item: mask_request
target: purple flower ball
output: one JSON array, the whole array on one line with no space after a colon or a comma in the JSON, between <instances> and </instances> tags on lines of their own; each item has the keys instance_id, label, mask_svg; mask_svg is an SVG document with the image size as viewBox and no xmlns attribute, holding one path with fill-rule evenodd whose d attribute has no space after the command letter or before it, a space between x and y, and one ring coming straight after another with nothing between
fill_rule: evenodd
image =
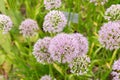
<instances>
[{"instance_id":1,"label":"purple flower ball","mask_svg":"<svg viewBox=\"0 0 120 80\"><path fill-rule=\"evenodd\" d=\"M112 5L108 8L106 9L104 18L107 20L111 21L120 20L120 15L119 17L120 13L120 4L116 4L115 6L114 4Z\"/></svg>"},{"instance_id":2,"label":"purple flower ball","mask_svg":"<svg viewBox=\"0 0 120 80\"><path fill-rule=\"evenodd\" d=\"M71 35L76 38L78 42L79 46L79 51L78 55L82 55L87 54L88 50L88 42L87 38L82 35L83 34L78 33L75 33Z\"/></svg>"},{"instance_id":3,"label":"purple flower ball","mask_svg":"<svg viewBox=\"0 0 120 80\"><path fill-rule=\"evenodd\" d=\"M45 32L54 33L58 33L62 31L63 31L63 30L67 23L67 20L65 16L62 12L56 10L52 10L54 11L51 11L45 16L43 25L43 29Z\"/></svg>"},{"instance_id":4,"label":"purple flower ball","mask_svg":"<svg viewBox=\"0 0 120 80\"><path fill-rule=\"evenodd\" d=\"M113 79L111 80L120 80L120 59L116 61L115 61L112 67L112 72L111 73L113 77Z\"/></svg>"},{"instance_id":5,"label":"purple flower ball","mask_svg":"<svg viewBox=\"0 0 120 80\"><path fill-rule=\"evenodd\" d=\"M89 65L90 63L90 58L86 55L81 55L83 56L78 56L75 58L70 62L69 61L69 65L71 73L78 75L82 75L87 74Z\"/></svg>"},{"instance_id":6,"label":"purple flower ball","mask_svg":"<svg viewBox=\"0 0 120 80\"><path fill-rule=\"evenodd\" d=\"M120 22L118 21L114 22L109 22L104 24L99 31L99 42L107 49L113 50L116 49L120 48L120 44L119 46L120 42Z\"/></svg>"},{"instance_id":7,"label":"purple flower ball","mask_svg":"<svg viewBox=\"0 0 120 80\"><path fill-rule=\"evenodd\" d=\"M33 55L34 55L38 62L43 63L51 63L52 61L52 59L50 57L50 53L48 51L49 46L51 39L50 37L46 37L42 39L40 39L35 43L33 51Z\"/></svg>"},{"instance_id":8,"label":"purple flower ball","mask_svg":"<svg viewBox=\"0 0 120 80\"><path fill-rule=\"evenodd\" d=\"M11 29L13 25L13 23L9 16L3 15L5 14L0 14L0 25L1 23L2 27L0 27L3 32L3 34L4 34L8 33Z\"/></svg>"},{"instance_id":9,"label":"purple flower ball","mask_svg":"<svg viewBox=\"0 0 120 80\"><path fill-rule=\"evenodd\" d=\"M68 34L62 33L60 34L59 34L52 39L50 43L50 45L48 50L50 53L53 60L56 61L64 63L69 62L75 57L77 56L75 55L77 55L79 51L79 47L78 42L74 37Z\"/></svg>"},{"instance_id":10,"label":"purple flower ball","mask_svg":"<svg viewBox=\"0 0 120 80\"><path fill-rule=\"evenodd\" d=\"M27 19L25 20L21 23L21 24L19 28L20 29L20 33L25 37L30 37L35 35L37 30L39 30L39 29L38 25L36 21L31 19Z\"/></svg>"}]
</instances>

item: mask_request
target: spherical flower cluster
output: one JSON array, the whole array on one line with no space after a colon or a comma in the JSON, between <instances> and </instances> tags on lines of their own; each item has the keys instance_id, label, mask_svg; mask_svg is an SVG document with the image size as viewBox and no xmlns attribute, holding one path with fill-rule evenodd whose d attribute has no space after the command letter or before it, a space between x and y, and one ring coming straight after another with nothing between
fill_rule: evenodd
<instances>
[{"instance_id":1,"label":"spherical flower cluster","mask_svg":"<svg viewBox=\"0 0 120 80\"><path fill-rule=\"evenodd\" d=\"M0 24L3 26L1 27L0 27L2 31L3 29L3 34L4 34L11 30L11 29L13 25L12 21L9 16L8 16L1 14L0 15Z\"/></svg>"},{"instance_id":2,"label":"spherical flower cluster","mask_svg":"<svg viewBox=\"0 0 120 80\"><path fill-rule=\"evenodd\" d=\"M40 80L51 80L53 79L49 76L51 75L44 75L46 76L42 76Z\"/></svg>"},{"instance_id":3,"label":"spherical flower cluster","mask_svg":"<svg viewBox=\"0 0 120 80\"><path fill-rule=\"evenodd\" d=\"M21 24L19 28L20 29L20 33L23 34L24 37L27 37L34 36L37 30L39 29L38 26L37 22L31 19L27 19L25 20L21 23Z\"/></svg>"},{"instance_id":4,"label":"spherical flower cluster","mask_svg":"<svg viewBox=\"0 0 120 80\"><path fill-rule=\"evenodd\" d=\"M105 49L110 49L111 50L120 48L120 22L118 21L114 21L116 22L110 22L106 23L102 26L100 31L99 32L99 42L105 47L107 48Z\"/></svg>"},{"instance_id":5,"label":"spherical flower cluster","mask_svg":"<svg viewBox=\"0 0 120 80\"><path fill-rule=\"evenodd\" d=\"M115 61L112 67L113 70L120 71L120 59L116 61Z\"/></svg>"},{"instance_id":6,"label":"spherical flower cluster","mask_svg":"<svg viewBox=\"0 0 120 80\"><path fill-rule=\"evenodd\" d=\"M81 55L83 56L79 56L75 58L69 63L69 68L70 66L71 73L73 73L77 75L83 75L87 73L88 72L89 62L90 64L90 59L91 58L87 57L87 55Z\"/></svg>"},{"instance_id":7,"label":"spherical flower cluster","mask_svg":"<svg viewBox=\"0 0 120 80\"><path fill-rule=\"evenodd\" d=\"M112 67L112 71L113 70L111 74L112 74L113 78L112 80L120 80L120 59L116 61L115 61Z\"/></svg>"},{"instance_id":8,"label":"spherical flower cluster","mask_svg":"<svg viewBox=\"0 0 120 80\"><path fill-rule=\"evenodd\" d=\"M51 63L52 61L52 59L50 57L50 52L49 54L48 49L51 39L50 37L46 37L42 39L40 39L35 43L33 51L33 55L34 55L38 62L43 63Z\"/></svg>"},{"instance_id":9,"label":"spherical flower cluster","mask_svg":"<svg viewBox=\"0 0 120 80\"><path fill-rule=\"evenodd\" d=\"M55 9L60 7L61 5L61 0L44 0L44 3L46 10L50 10L55 8Z\"/></svg>"},{"instance_id":10,"label":"spherical flower cluster","mask_svg":"<svg viewBox=\"0 0 120 80\"><path fill-rule=\"evenodd\" d=\"M94 5L99 5L97 4L103 5L107 2L109 1L107 0L90 0L90 2L96 4Z\"/></svg>"},{"instance_id":11,"label":"spherical flower cluster","mask_svg":"<svg viewBox=\"0 0 120 80\"><path fill-rule=\"evenodd\" d=\"M77 40L72 36L68 34L62 33L60 34L59 34L52 39L49 46L49 49L48 49L50 53L53 60L56 61L64 63L69 62L75 57L76 57L77 53L78 55L79 49L79 45Z\"/></svg>"},{"instance_id":12,"label":"spherical flower cluster","mask_svg":"<svg viewBox=\"0 0 120 80\"><path fill-rule=\"evenodd\" d=\"M87 53L88 51L88 42L87 38L82 35L83 34L76 33L71 35L74 37L78 40L79 47L79 51L78 55L83 55Z\"/></svg>"},{"instance_id":13,"label":"spherical flower cluster","mask_svg":"<svg viewBox=\"0 0 120 80\"><path fill-rule=\"evenodd\" d=\"M120 20L120 4L115 4L117 5L112 5L106 10L105 15L105 19L112 21L113 20Z\"/></svg>"},{"instance_id":14,"label":"spherical flower cluster","mask_svg":"<svg viewBox=\"0 0 120 80\"><path fill-rule=\"evenodd\" d=\"M54 33L61 32L63 30L67 23L67 20L65 16L62 12L55 10L51 11L50 11L45 17L43 25L43 29L45 32Z\"/></svg>"}]
</instances>

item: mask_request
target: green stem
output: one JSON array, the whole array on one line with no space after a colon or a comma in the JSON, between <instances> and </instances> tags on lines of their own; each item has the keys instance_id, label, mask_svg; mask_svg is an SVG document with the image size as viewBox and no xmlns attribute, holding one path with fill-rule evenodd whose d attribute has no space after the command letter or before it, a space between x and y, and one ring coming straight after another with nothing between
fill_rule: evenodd
<instances>
[{"instance_id":1,"label":"green stem","mask_svg":"<svg viewBox=\"0 0 120 80\"><path fill-rule=\"evenodd\" d=\"M65 72L64 70L65 74L64 80L67 80L67 72L66 74L67 67L65 63Z\"/></svg>"},{"instance_id":2,"label":"green stem","mask_svg":"<svg viewBox=\"0 0 120 80\"><path fill-rule=\"evenodd\" d=\"M65 80L67 80L67 75L65 71Z\"/></svg>"},{"instance_id":3,"label":"green stem","mask_svg":"<svg viewBox=\"0 0 120 80\"><path fill-rule=\"evenodd\" d=\"M110 67L111 66L116 56L118 49L116 49L113 53L110 63Z\"/></svg>"},{"instance_id":4,"label":"green stem","mask_svg":"<svg viewBox=\"0 0 120 80\"><path fill-rule=\"evenodd\" d=\"M53 80L54 78L52 67L52 64L49 64L49 73L52 78Z\"/></svg>"},{"instance_id":5,"label":"green stem","mask_svg":"<svg viewBox=\"0 0 120 80\"><path fill-rule=\"evenodd\" d=\"M99 51L103 48L101 47L99 47L95 52L93 55L93 58L95 58L98 52L101 52Z\"/></svg>"},{"instance_id":6,"label":"green stem","mask_svg":"<svg viewBox=\"0 0 120 80\"><path fill-rule=\"evenodd\" d=\"M30 37L26 38L29 48L29 54L31 54L32 47L31 44Z\"/></svg>"}]
</instances>

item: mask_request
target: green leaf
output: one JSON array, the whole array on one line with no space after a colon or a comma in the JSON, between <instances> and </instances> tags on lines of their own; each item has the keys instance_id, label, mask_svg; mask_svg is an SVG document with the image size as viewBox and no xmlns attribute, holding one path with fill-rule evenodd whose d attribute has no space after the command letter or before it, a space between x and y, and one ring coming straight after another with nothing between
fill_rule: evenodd
<instances>
[{"instance_id":1,"label":"green leaf","mask_svg":"<svg viewBox=\"0 0 120 80\"><path fill-rule=\"evenodd\" d=\"M6 12L4 0L0 0L0 11L5 14Z\"/></svg>"},{"instance_id":2,"label":"green leaf","mask_svg":"<svg viewBox=\"0 0 120 80\"><path fill-rule=\"evenodd\" d=\"M0 64L1 66L4 62L5 60L5 55L1 53L3 52L1 50L0 53Z\"/></svg>"},{"instance_id":3,"label":"green leaf","mask_svg":"<svg viewBox=\"0 0 120 80\"><path fill-rule=\"evenodd\" d=\"M62 75L64 75L63 71L61 67L54 63L53 64L54 68Z\"/></svg>"},{"instance_id":4,"label":"green leaf","mask_svg":"<svg viewBox=\"0 0 120 80\"><path fill-rule=\"evenodd\" d=\"M11 39L9 33L7 34L2 34L2 31L0 31L0 45L4 50L6 53L10 53L11 49Z\"/></svg>"}]
</instances>

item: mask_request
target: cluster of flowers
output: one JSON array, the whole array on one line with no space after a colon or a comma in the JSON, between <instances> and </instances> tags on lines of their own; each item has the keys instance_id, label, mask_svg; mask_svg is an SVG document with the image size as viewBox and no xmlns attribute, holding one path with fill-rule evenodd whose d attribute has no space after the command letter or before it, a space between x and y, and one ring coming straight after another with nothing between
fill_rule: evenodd
<instances>
[{"instance_id":1,"label":"cluster of flowers","mask_svg":"<svg viewBox=\"0 0 120 80\"><path fill-rule=\"evenodd\" d=\"M24 37L26 37L35 35L36 31L39 29L38 25L36 21L31 19L27 19L23 21L19 27L20 33L23 34ZM8 16L1 14L0 15L0 22L1 26L0 27L3 32L3 34L5 34L9 32L12 28L13 27L13 23L9 16Z\"/></svg>"},{"instance_id":2,"label":"cluster of flowers","mask_svg":"<svg viewBox=\"0 0 120 80\"><path fill-rule=\"evenodd\" d=\"M88 43L87 38L86 38L82 35L78 33L71 34L61 33L59 34L58 34L52 38L48 37L46 37L42 39L40 39L35 43L33 51L33 55L34 55L38 62L45 63L52 63L57 62L61 63L65 64L63 63L68 63L71 70L71 73L74 73L78 75L82 75L86 73L88 70L88 66L90 62L90 59L86 54L88 50Z\"/></svg>"},{"instance_id":3,"label":"cluster of flowers","mask_svg":"<svg viewBox=\"0 0 120 80\"><path fill-rule=\"evenodd\" d=\"M61 32L62 32L67 23L67 20L65 16L62 12L57 10L53 10L51 9L58 8L59 8L61 4L61 0L44 0L45 7L47 10L51 10L46 16L45 16L43 25L43 29L45 32L54 33L58 33L56 36L52 37L45 37L42 39L40 39L35 43L33 51L33 54L37 60L39 62L44 64L47 63L51 64L55 62L63 63L68 63L70 69L72 74L73 73L79 75L84 75L88 71L88 67L90 62L90 58L86 55L88 51L88 43L87 38L85 38L82 34L76 33L72 34L60 33ZM47 79L50 80L51 80L51 78L50 76L43 76L41 79L42 80ZM42 78L44 77L44 79ZM49 79L47 78L49 77Z\"/></svg>"},{"instance_id":4,"label":"cluster of flowers","mask_svg":"<svg viewBox=\"0 0 120 80\"><path fill-rule=\"evenodd\" d=\"M56 10L53 10L51 11L45 16L43 25L43 29L45 32L54 33L58 33L62 31L63 31L63 30L67 23L67 20L64 14L60 11ZM20 32L24 37L28 37L33 36L35 35L37 30L39 30L39 29L38 25L36 21L31 19L25 19L21 24L19 28ZM1 14L0 17L0 24L4 25L3 26L2 28L1 26L1 30L3 30L3 33L6 33L11 30L11 29L13 25L12 20L8 16ZM44 2L46 9L51 10L51 9L60 7L61 3L61 0L44 0ZM59 6L58 4L59 2Z\"/></svg>"},{"instance_id":5,"label":"cluster of flowers","mask_svg":"<svg viewBox=\"0 0 120 80\"><path fill-rule=\"evenodd\" d=\"M118 4L114 5L110 6L111 7L107 9L105 13L105 16L104 16L107 21L108 19L108 22L103 25L99 31L99 41L102 45L103 46L107 49L112 50L119 49L120 47L120 5ZM111 74L112 74L113 78L113 80L120 80L120 60L118 60L114 62L112 69L113 70Z\"/></svg>"},{"instance_id":6,"label":"cluster of flowers","mask_svg":"<svg viewBox=\"0 0 120 80\"><path fill-rule=\"evenodd\" d=\"M120 5L116 4L118 5L113 5L109 8L106 10L105 15L105 19L106 19L109 21L102 26L100 31L99 32L99 40L101 44L105 47L107 48L105 49L109 49L112 50L120 48L120 44L119 46L120 42L120 18L119 20L120 12L119 14L120 10Z\"/></svg>"}]
</instances>

